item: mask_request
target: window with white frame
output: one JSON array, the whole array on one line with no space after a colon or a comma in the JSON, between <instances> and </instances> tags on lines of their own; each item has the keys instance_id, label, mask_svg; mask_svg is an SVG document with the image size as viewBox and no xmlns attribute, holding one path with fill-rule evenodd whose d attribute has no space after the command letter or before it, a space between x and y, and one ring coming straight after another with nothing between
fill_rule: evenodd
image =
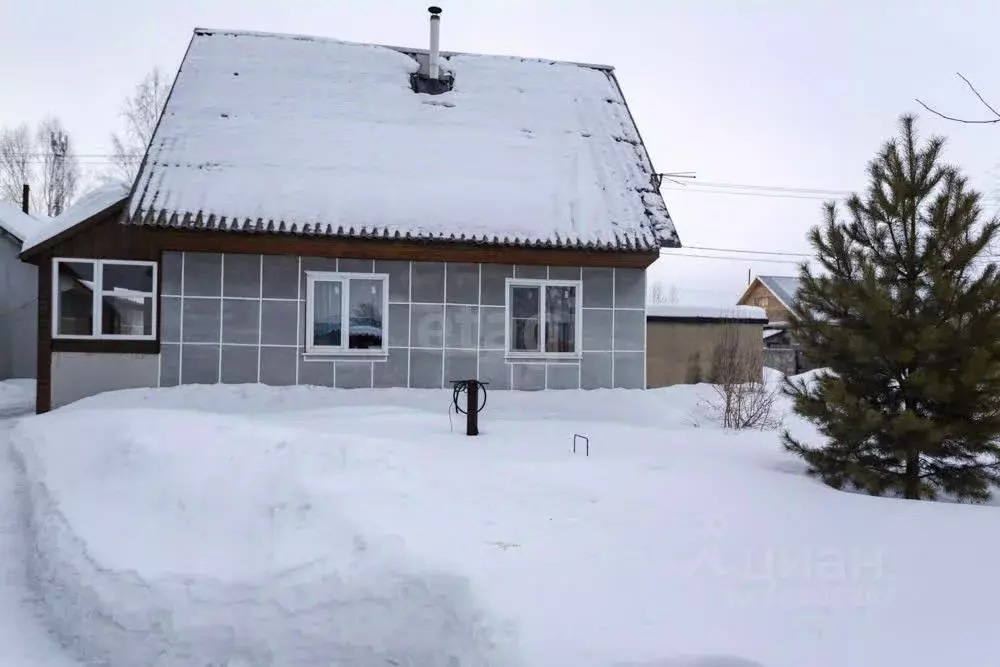
<instances>
[{"instance_id":1,"label":"window with white frame","mask_svg":"<svg viewBox=\"0 0 1000 667\"><path fill-rule=\"evenodd\" d=\"M130 340L155 340L157 328L157 262L139 261L56 258L53 262L52 334L55 338Z\"/></svg>"},{"instance_id":2,"label":"window with white frame","mask_svg":"<svg viewBox=\"0 0 1000 667\"><path fill-rule=\"evenodd\" d=\"M383 354L387 352L388 274L361 274L318 272L307 272L306 335L306 353L325 354Z\"/></svg>"},{"instance_id":3,"label":"window with white frame","mask_svg":"<svg viewBox=\"0 0 1000 667\"><path fill-rule=\"evenodd\" d=\"M507 354L514 356L559 356L580 354L581 324L581 285L578 281L529 280L507 279Z\"/></svg>"}]
</instances>

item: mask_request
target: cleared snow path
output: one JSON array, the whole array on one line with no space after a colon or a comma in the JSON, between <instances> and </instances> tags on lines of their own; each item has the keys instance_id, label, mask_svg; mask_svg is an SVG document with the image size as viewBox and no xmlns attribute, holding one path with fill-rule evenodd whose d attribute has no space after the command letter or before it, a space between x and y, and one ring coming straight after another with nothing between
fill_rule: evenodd
<instances>
[{"instance_id":1,"label":"cleared snow path","mask_svg":"<svg viewBox=\"0 0 1000 667\"><path fill-rule=\"evenodd\" d=\"M0 419L0 667L79 667L78 663L69 659L64 652L46 632L38 611L40 607L33 598L27 585L25 566L27 552L23 519L19 503L21 496L18 486L20 477L15 470L9 452L9 432L14 420Z\"/></svg>"}]
</instances>

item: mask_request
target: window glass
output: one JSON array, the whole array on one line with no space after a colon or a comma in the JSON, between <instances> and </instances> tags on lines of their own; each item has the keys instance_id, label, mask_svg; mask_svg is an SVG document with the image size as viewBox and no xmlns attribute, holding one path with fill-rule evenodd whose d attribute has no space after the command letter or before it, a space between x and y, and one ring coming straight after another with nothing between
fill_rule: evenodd
<instances>
[{"instance_id":1,"label":"window glass","mask_svg":"<svg viewBox=\"0 0 1000 667\"><path fill-rule=\"evenodd\" d=\"M154 298L150 296L131 295L127 296L111 295L104 293L102 297L101 317L102 323L101 333L105 335L128 336L150 336L153 332L153 306Z\"/></svg>"},{"instance_id":2,"label":"window glass","mask_svg":"<svg viewBox=\"0 0 1000 667\"><path fill-rule=\"evenodd\" d=\"M545 286L545 352L566 353L575 352L576 340L576 286Z\"/></svg>"},{"instance_id":3,"label":"window glass","mask_svg":"<svg viewBox=\"0 0 1000 667\"><path fill-rule=\"evenodd\" d=\"M515 351L539 351L540 327L540 309L539 304L541 292L540 288L535 286L512 286L510 292L511 334L510 350Z\"/></svg>"},{"instance_id":4,"label":"window glass","mask_svg":"<svg viewBox=\"0 0 1000 667\"><path fill-rule=\"evenodd\" d=\"M342 312L342 283L338 281L316 281L313 287L313 345L318 346L330 346L337 347L341 346L342 338L341 330Z\"/></svg>"},{"instance_id":5,"label":"window glass","mask_svg":"<svg viewBox=\"0 0 1000 667\"><path fill-rule=\"evenodd\" d=\"M140 265L109 263L104 263L102 267L103 282L102 287L103 292L120 292L118 291L155 293L154 278L154 267L150 265Z\"/></svg>"},{"instance_id":6,"label":"window glass","mask_svg":"<svg viewBox=\"0 0 1000 667\"><path fill-rule=\"evenodd\" d=\"M57 262L56 306L58 319L56 329L57 335L72 336L89 336L93 334L94 282L94 264L87 262Z\"/></svg>"},{"instance_id":7,"label":"window glass","mask_svg":"<svg viewBox=\"0 0 1000 667\"><path fill-rule=\"evenodd\" d=\"M384 330L383 325L383 296L384 282L380 279L350 279L348 292L350 320L349 341L348 348L353 349L381 349L383 345Z\"/></svg>"}]
</instances>

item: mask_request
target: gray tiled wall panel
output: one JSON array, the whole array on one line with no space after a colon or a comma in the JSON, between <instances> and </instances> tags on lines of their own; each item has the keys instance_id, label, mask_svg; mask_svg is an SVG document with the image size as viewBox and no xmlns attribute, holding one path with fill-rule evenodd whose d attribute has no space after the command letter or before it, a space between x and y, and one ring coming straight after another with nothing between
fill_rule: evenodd
<instances>
[{"instance_id":1,"label":"gray tiled wall panel","mask_svg":"<svg viewBox=\"0 0 1000 667\"><path fill-rule=\"evenodd\" d=\"M286 255L264 255L262 264L263 272L261 286L263 299L297 299L299 294L298 257Z\"/></svg>"},{"instance_id":2,"label":"gray tiled wall panel","mask_svg":"<svg viewBox=\"0 0 1000 667\"><path fill-rule=\"evenodd\" d=\"M372 361L336 361L334 374L335 380L335 386L339 388L372 388Z\"/></svg>"},{"instance_id":3,"label":"gray tiled wall panel","mask_svg":"<svg viewBox=\"0 0 1000 667\"><path fill-rule=\"evenodd\" d=\"M214 384L219 382L219 371L220 347L216 345L183 344L181 348L180 371L180 384Z\"/></svg>"},{"instance_id":4,"label":"gray tiled wall panel","mask_svg":"<svg viewBox=\"0 0 1000 667\"><path fill-rule=\"evenodd\" d=\"M222 255L215 253L198 253L190 252L184 254L183 263L183 288L185 296L221 296L222 267Z\"/></svg>"},{"instance_id":5,"label":"gray tiled wall panel","mask_svg":"<svg viewBox=\"0 0 1000 667\"><path fill-rule=\"evenodd\" d=\"M390 347L388 356L385 362L374 362L373 367L373 386L379 388L404 387L408 386L408 360L409 350L404 347Z\"/></svg>"},{"instance_id":6,"label":"gray tiled wall panel","mask_svg":"<svg viewBox=\"0 0 1000 667\"><path fill-rule=\"evenodd\" d=\"M642 270L564 267L313 258L309 257L167 252L163 258L163 296L160 316L162 343L159 374L162 387L180 383L257 382L274 385L305 384L344 387L448 387L447 380L477 376L493 388L530 390L620 387L640 387L644 384L645 276ZM304 357L306 271L377 273L389 275L388 356L376 359ZM582 280L582 357L576 360L507 362L504 351L506 326L505 297L507 279L515 276L529 279Z\"/></svg>"},{"instance_id":7,"label":"gray tiled wall panel","mask_svg":"<svg viewBox=\"0 0 1000 667\"><path fill-rule=\"evenodd\" d=\"M256 299L260 297L261 287L261 255L226 254L223 258L223 297L236 297Z\"/></svg>"},{"instance_id":8,"label":"gray tiled wall panel","mask_svg":"<svg viewBox=\"0 0 1000 667\"><path fill-rule=\"evenodd\" d=\"M464 304L479 305L479 268L477 264L454 263L448 263L446 269L446 302L453 304Z\"/></svg>"},{"instance_id":9,"label":"gray tiled wall panel","mask_svg":"<svg viewBox=\"0 0 1000 667\"><path fill-rule=\"evenodd\" d=\"M223 345L221 349L221 383L234 384L256 383L258 379L258 348L254 346L243 346Z\"/></svg>"}]
</instances>

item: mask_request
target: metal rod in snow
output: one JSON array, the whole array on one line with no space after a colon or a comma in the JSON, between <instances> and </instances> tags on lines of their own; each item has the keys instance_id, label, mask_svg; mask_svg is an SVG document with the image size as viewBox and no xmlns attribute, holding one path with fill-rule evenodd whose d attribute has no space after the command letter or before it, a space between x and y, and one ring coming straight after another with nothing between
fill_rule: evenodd
<instances>
[{"instance_id":1,"label":"metal rod in snow","mask_svg":"<svg viewBox=\"0 0 1000 667\"><path fill-rule=\"evenodd\" d=\"M440 31L440 21L441 7L432 6L427 9L431 13L430 20L430 45L428 67L428 75L430 79L438 79L440 74L439 53Z\"/></svg>"}]
</instances>

